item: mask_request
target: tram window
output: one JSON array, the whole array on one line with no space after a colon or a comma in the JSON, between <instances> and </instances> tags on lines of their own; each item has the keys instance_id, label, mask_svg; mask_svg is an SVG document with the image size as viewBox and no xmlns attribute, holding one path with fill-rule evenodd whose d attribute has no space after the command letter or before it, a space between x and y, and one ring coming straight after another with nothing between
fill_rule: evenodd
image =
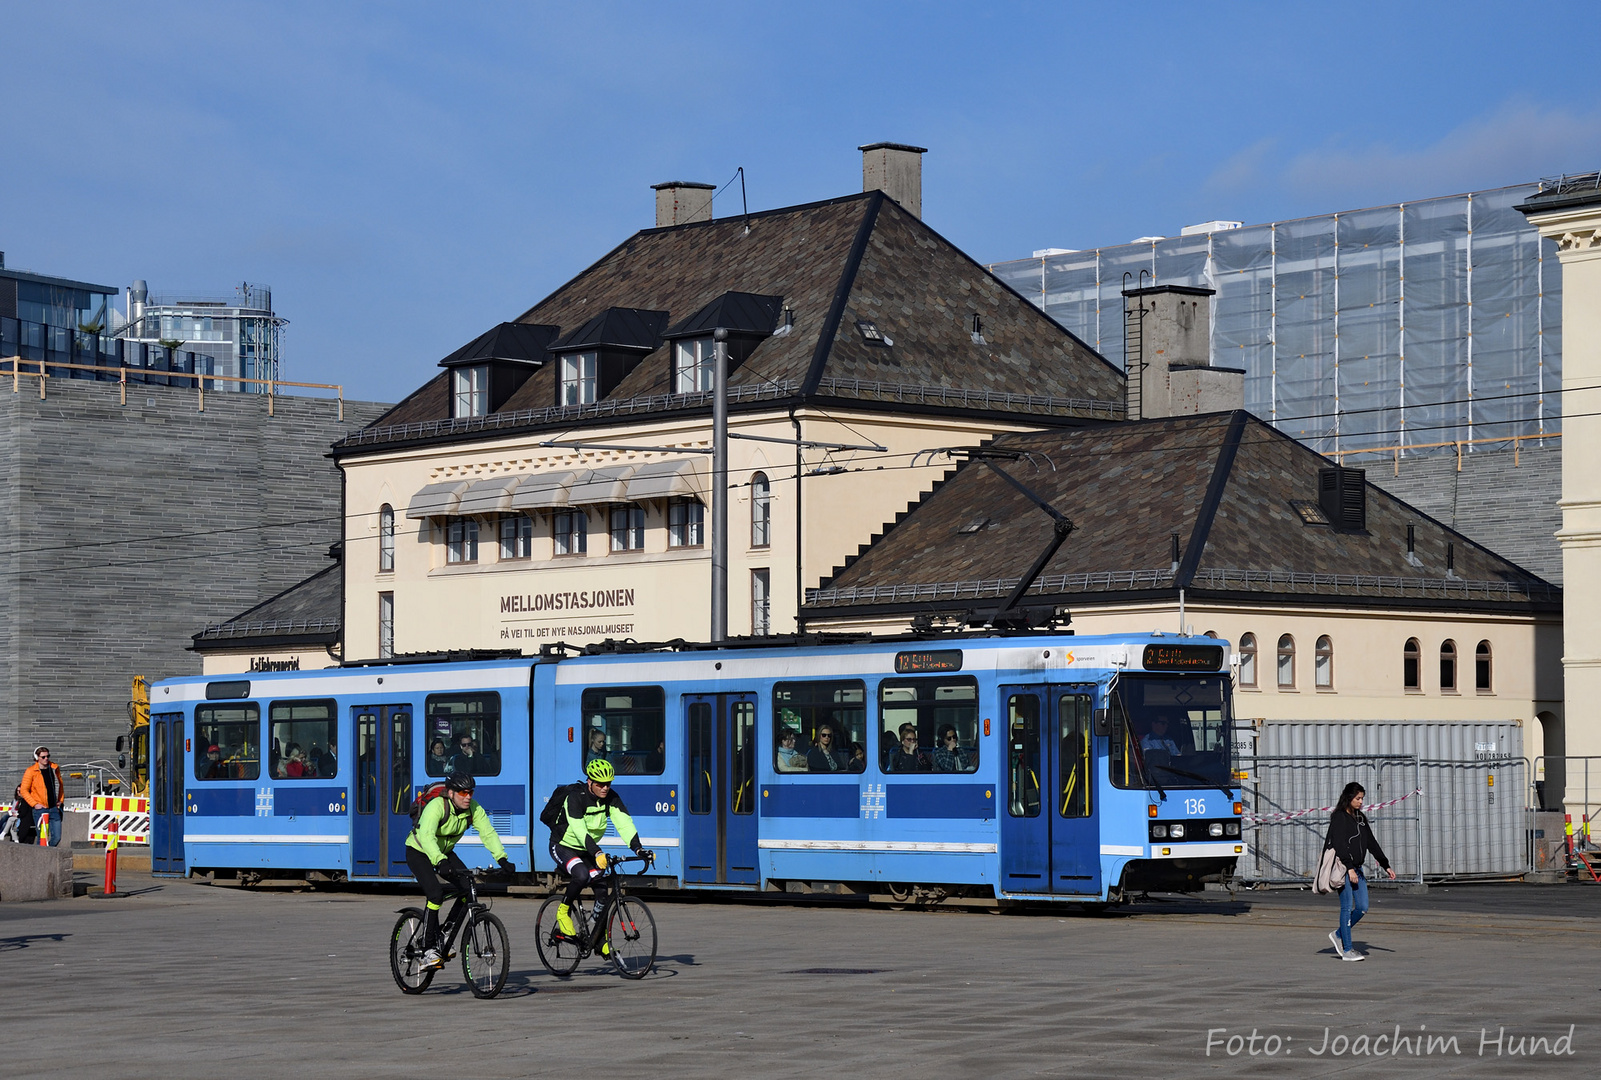
<instances>
[{"instance_id":1,"label":"tram window","mask_svg":"<svg viewBox=\"0 0 1601 1080\"><path fill-rule=\"evenodd\" d=\"M1085 817L1091 815L1091 793L1093 784L1091 727L1093 698L1088 695L1062 695L1057 706L1060 730L1059 772L1061 777L1061 790L1057 799L1059 815L1064 818Z\"/></svg>"},{"instance_id":2,"label":"tram window","mask_svg":"<svg viewBox=\"0 0 1601 1080\"><path fill-rule=\"evenodd\" d=\"M730 704L729 723L731 737L730 754L730 812L736 815L749 815L755 811L755 705L753 701L741 700Z\"/></svg>"},{"instance_id":3,"label":"tram window","mask_svg":"<svg viewBox=\"0 0 1601 1080\"><path fill-rule=\"evenodd\" d=\"M1112 698L1109 767L1114 786L1140 789L1201 788L1231 785L1233 780L1230 760L1228 684L1226 677L1148 676L1122 678Z\"/></svg>"},{"instance_id":4,"label":"tram window","mask_svg":"<svg viewBox=\"0 0 1601 1080\"><path fill-rule=\"evenodd\" d=\"M1041 801L1040 770L1040 699L1032 694L1018 694L1008 697L1008 809L1011 817L1039 817Z\"/></svg>"},{"instance_id":5,"label":"tram window","mask_svg":"<svg viewBox=\"0 0 1601 1080\"><path fill-rule=\"evenodd\" d=\"M377 769L377 742L376 715L364 712L356 715L356 739L357 743L356 808L358 814L369 815L376 812Z\"/></svg>"},{"instance_id":6,"label":"tram window","mask_svg":"<svg viewBox=\"0 0 1601 1080\"><path fill-rule=\"evenodd\" d=\"M970 677L885 681L880 688L880 765L885 773L922 772L975 772L978 765L977 681Z\"/></svg>"},{"instance_id":7,"label":"tram window","mask_svg":"<svg viewBox=\"0 0 1601 1080\"><path fill-rule=\"evenodd\" d=\"M256 780L261 776L259 706L250 702L198 706L195 711L195 778L201 780L218 780L223 779Z\"/></svg>"},{"instance_id":8,"label":"tram window","mask_svg":"<svg viewBox=\"0 0 1601 1080\"><path fill-rule=\"evenodd\" d=\"M774 686L775 766L779 771L832 772L865 772L866 747L865 684L859 680L824 681L779 683ZM796 759L782 757L785 729L796 733L795 748L805 768L795 768Z\"/></svg>"},{"instance_id":9,"label":"tram window","mask_svg":"<svg viewBox=\"0 0 1601 1080\"><path fill-rule=\"evenodd\" d=\"M596 758L604 758L612 763L618 775L661 775L664 770L665 746L665 694L662 687L597 687L585 690L580 698L584 729L584 765Z\"/></svg>"},{"instance_id":10,"label":"tram window","mask_svg":"<svg viewBox=\"0 0 1601 1080\"><path fill-rule=\"evenodd\" d=\"M269 771L272 778L279 780L332 778L338 773L336 707L334 700L279 701L270 703L268 737Z\"/></svg>"},{"instance_id":11,"label":"tram window","mask_svg":"<svg viewBox=\"0 0 1601 1080\"><path fill-rule=\"evenodd\" d=\"M428 695L425 704L427 723L425 736L430 746L435 739L443 739L447 748L443 764L432 754L428 755L426 770L428 775L437 776L460 772L476 776L495 776L501 773L501 723L499 694L487 693Z\"/></svg>"},{"instance_id":12,"label":"tram window","mask_svg":"<svg viewBox=\"0 0 1601 1080\"><path fill-rule=\"evenodd\" d=\"M697 816L711 813L712 805L713 727L712 705L705 702L692 702L689 707L687 716L689 749L688 812Z\"/></svg>"},{"instance_id":13,"label":"tram window","mask_svg":"<svg viewBox=\"0 0 1601 1080\"><path fill-rule=\"evenodd\" d=\"M163 815L167 813L168 782L167 777L167 747L166 728L161 728L161 737L156 740L154 752L154 781L151 789L154 799L154 814Z\"/></svg>"}]
</instances>

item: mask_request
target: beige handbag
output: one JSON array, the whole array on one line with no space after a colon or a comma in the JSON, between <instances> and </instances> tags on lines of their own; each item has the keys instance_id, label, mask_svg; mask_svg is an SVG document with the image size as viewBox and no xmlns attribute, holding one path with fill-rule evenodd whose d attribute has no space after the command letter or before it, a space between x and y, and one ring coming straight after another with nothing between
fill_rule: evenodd
<instances>
[{"instance_id":1,"label":"beige handbag","mask_svg":"<svg viewBox=\"0 0 1601 1080\"><path fill-rule=\"evenodd\" d=\"M1324 894L1333 893L1344 887L1347 879L1348 869L1338 857L1332 845L1325 847L1312 883L1312 888L1315 893Z\"/></svg>"}]
</instances>

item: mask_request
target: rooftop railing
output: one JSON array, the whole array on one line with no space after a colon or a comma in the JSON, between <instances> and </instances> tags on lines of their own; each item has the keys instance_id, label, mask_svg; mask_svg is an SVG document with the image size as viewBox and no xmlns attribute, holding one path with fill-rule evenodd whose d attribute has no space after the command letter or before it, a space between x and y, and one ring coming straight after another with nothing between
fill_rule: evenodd
<instances>
[{"instance_id":1,"label":"rooftop railing","mask_svg":"<svg viewBox=\"0 0 1601 1080\"><path fill-rule=\"evenodd\" d=\"M303 620L274 620L245 623L226 623L209 626L194 637L211 640L241 637L252 637L276 634L280 635L318 633L339 630L342 625L339 619L307 619Z\"/></svg>"},{"instance_id":2,"label":"rooftop railing","mask_svg":"<svg viewBox=\"0 0 1601 1080\"><path fill-rule=\"evenodd\" d=\"M240 376L161 369L69 363L12 356L0 359L0 377L11 376L13 393L20 393L23 379L37 379L39 399L45 399L48 379L64 377L57 372L67 372L66 378L118 383L120 404L126 405L128 385L173 385L173 380L188 380L196 388L199 411L204 411L206 384L210 382L230 382L264 387L269 415L273 415L278 388L285 387L331 390L335 392L339 421L344 418L342 385L282 380L266 380ZM73 376L71 372L85 372L84 376Z\"/></svg>"}]
</instances>

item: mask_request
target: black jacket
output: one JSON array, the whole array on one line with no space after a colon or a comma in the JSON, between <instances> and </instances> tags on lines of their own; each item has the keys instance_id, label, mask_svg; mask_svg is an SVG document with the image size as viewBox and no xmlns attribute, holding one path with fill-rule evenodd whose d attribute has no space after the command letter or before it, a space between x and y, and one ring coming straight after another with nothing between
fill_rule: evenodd
<instances>
[{"instance_id":1,"label":"black jacket","mask_svg":"<svg viewBox=\"0 0 1601 1080\"><path fill-rule=\"evenodd\" d=\"M1331 815L1325 846L1332 846L1341 862L1349 868L1357 868L1364 864L1367 854L1371 853L1379 865L1387 871L1390 867L1389 861L1374 837L1367 819L1361 811L1349 811L1336 809Z\"/></svg>"}]
</instances>

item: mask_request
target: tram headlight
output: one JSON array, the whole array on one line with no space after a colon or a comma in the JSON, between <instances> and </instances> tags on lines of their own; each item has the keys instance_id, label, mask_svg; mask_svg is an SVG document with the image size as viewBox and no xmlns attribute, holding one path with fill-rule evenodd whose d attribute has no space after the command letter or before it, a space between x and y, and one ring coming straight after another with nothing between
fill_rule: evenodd
<instances>
[{"instance_id":1,"label":"tram headlight","mask_svg":"<svg viewBox=\"0 0 1601 1080\"><path fill-rule=\"evenodd\" d=\"M1185 835L1185 825L1176 823L1169 826L1169 836L1173 839L1183 839Z\"/></svg>"},{"instance_id":2,"label":"tram headlight","mask_svg":"<svg viewBox=\"0 0 1601 1080\"><path fill-rule=\"evenodd\" d=\"M1154 824L1150 826L1150 835L1152 840L1162 839L1166 839L1168 834L1168 827L1163 824Z\"/></svg>"},{"instance_id":3,"label":"tram headlight","mask_svg":"<svg viewBox=\"0 0 1601 1080\"><path fill-rule=\"evenodd\" d=\"M1208 835L1211 837L1222 837L1224 834L1224 827L1222 822L1215 822L1208 825Z\"/></svg>"},{"instance_id":4,"label":"tram headlight","mask_svg":"<svg viewBox=\"0 0 1601 1080\"><path fill-rule=\"evenodd\" d=\"M1225 824L1225 832L1228 837L1240 837L1240 822L1229 822Z\"/></svg>"}]
</instances>

